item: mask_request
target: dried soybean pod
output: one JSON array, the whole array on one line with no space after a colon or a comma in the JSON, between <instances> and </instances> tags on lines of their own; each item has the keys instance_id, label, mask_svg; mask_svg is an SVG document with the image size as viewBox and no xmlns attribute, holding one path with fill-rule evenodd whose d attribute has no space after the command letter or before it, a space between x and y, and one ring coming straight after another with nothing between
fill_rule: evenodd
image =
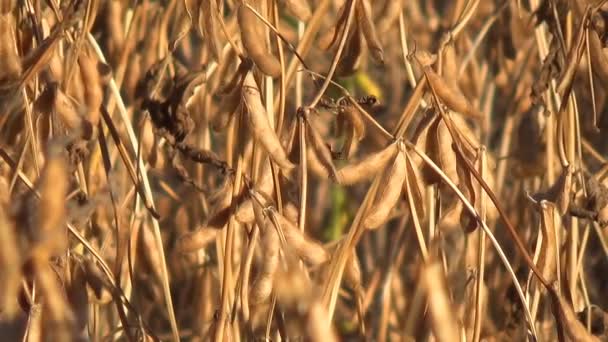
<instances>
[{"instance_id":1,"label":"dried soybean pod","mask_svg":"<svg viewBox=\"0 0 608 342\"><path fill-rule=\"evenodd\" d=\"M312 148L319 161L323 167L333 180L336 180L336 176L337 172L332 159L332 155L330 150L319 133L309 120L305 120L307 125L306 130L307 135L310 142L311 142Z\"/></svg>"},{"instance_id":2,"label":"dried soybean pod","mask_svg":"<svg viewBox=\"0 0 608 342\"><path fill-rule=\"evenodd\" d=\"M286 246L294 250L297 255L308 264L315 266L319 265L329 260L329 254L321 244L312 240L303 233L295 224L279 213L273 213L278 223L285 238Z\"/></svg>"},{"instance_id":3,"label":"dried soybean pod","mask_svg":"<svg viewBox=\"0 0 608 342\"><path fill-rule=\"evenodd\" d=\"M232 116L239 107L241 103L242 97L242 90L239 84L239 87L232 90L233 91L222 96L220 105L212 120L211 124L213 131L219 132L225 129L228 125Z\"/></svg>"},{"instance_id":4,"label":"dried soybean pod","mask_svg":"<svg viewBox=\"0 0 608 342\"><path fill-rule=\"evenodd\" d=\"M269 218L263 216L261 208L254 204L254 208L256 215L256 221L260 229L261 239L262 262L260 266L260 270L256 278L252 284L249 295L249 302L253 305L259 304L265 301L270 295L272 291L272 286L279 262L280 241L278 233Z\"/></svg>"},{"instance_id":5,"label":"dried soybean pod","mask_svg":"<svg viewBox=\"0 0 608 342\"><path fill-rule=\"evenodd\" d=\"M272 198L274 188L274 184L271 171L269 162L266 162L259 177L255 184L255 188L257 192L261 194L263 199L268 198ZM237 209L235 215L236 220L241 223L251 223L255 220L252 203L253 200L251 198L247 198ZM263 205L267 203L262 202Z\"/></svg>"},{"instance_id":6,"label":"dried soybean pod","mask_svg":"<svg viewBox=\"0 0 608 342\"><path fill-rule=\"evenodd\" d=\"M336 68L336 75L341 76L347 76L351 75L356 72L359 67L362 57L362 40L363 38L358 24L355 24L354 29L349 32L349 36L347 39L343 54L341 55L340 59Z\"/></svg>"},{"instance_id":7,"label":"dried soybean pod","mask_svg":"<svg viewBox=\"0 0 608 342\"><path fill-rule=\"evenodd\" d=\"M8 194L10 193L8 183L5 178L0 178L0 192L4 194L0 198L0 270L1 268L0 277L1 288L0 295L0 307L2 307L5 317L12 318L19 310L18 303L13 299L17 298L21 285L21 273L22 257L20 253L14 222L10 217L8 203L9 198Z\"/></svg>"},{"instance_id":8,"label":"dried soybean pod","mask_svg":"<svg viewBox=\"0 0 608 342\"><path fill-rule=\"evenodd\" d=\"M356 4L356 13L357 21L366 40L368 47L371 51L371 54L375 61L379 63L384 63L384 53L373 22L371 14L371 6L368 0L358 0Z\"/></svg>"},{"instance_id":9,"label":"dried soybean pod","mask_svg":"<svg viewBox=\"0 0 608 342\"><path fill-rule=\"evenodd\" d=\"M105 2L105 7L102 15L100 15L99 19L104 21L104 25L107 29L107 43L109 56L118 56L125 45L125 30L122 18L122 16L127 10L127 3L119 0L111 0ZM110 61L113 65L114 61Z\"/></svg>"},{"instance_id":10,"label":"dried soybean pod","mask_svg":"<svg viewBox=\"0 0 608 342\"><path fill-rule=\"evenodd\" d=\"M98 69L98 64L94 58L86 54L82 54L79 59L79 64L83 82L85 86L84 88L85 92L85 102L88 108L88 121L91 123L92 127L97 127L100 115L99 109L102 103L103 99L102 83Z\"/></svg>"},{"instance_id":11,"label":"dried soybean pod","mask_svg":"<svg viewBox=\"0 0 608 342\"><path fill-rule=\"evenodd\" d=\"M454 44L446 44L444 47L442 62L442 75L444 80L453 86L457 86L459 77L458 72L459 66L459 59Z\"/></svg>"},{"instance_id":12,"label":"dried soybean pod","mask_svg":"<svg viewBox=\"0 0 608 342\"><path fill-rule=\"evenodd\" d=\"M243 3L238 7L238 22L241 32L242 44L248 55L254 62L257 67L266 75L274 77L279 77L281 74L281 66L279 60L273 55L267 51L265 45L263 37L259 29L259 20L253 12Z\"/></svg>"},{"instance_id":13,"label":"dried soybean pod","mask_svg":"<svg viewBox=\"0 0 608 342\"><path fill-rule=\"evenodd\" d=\"M215 240L218 230L214 229L210 229L205 227L202 227L194 231L184 235L179 238L177 242L177 248L180 252L184 253L193 252L203 248L207 245Z\"/></svg>"},{"instance_id":14,"label":"dried soybean pod","mask_svg":"<svg viewBox=\"0 0 608 342\"><path fill-rule=\"evenodd\" d=\"M412 140L416 147L422 150L429 152L427 145L430 139L433 139L431 132L431 128L435 122L435 113L431 111L427 111L418 124L414 133ZM409 158L416 169L420 171L420 175L419 180L423 182L420 188L424 190L424 185L435 184L437 176L435 172L431 167L424 163L418 154L414 153L408 156Z\"/></svg>"},{"instance_id":15,"label":"dried soybean pod","mask_svg":"<svg viewBox=\"0 0 608 342\"><path fill-rule=\"evenodd\" d=\"M253 206L251 199L247 199L242 203L240 204L235 213L235 219L240 223L245 224L249 224L253 222L254 220Z\"/></svg>"},{"instance_id":16,"label":"dried soybean pod","mask_svg":"<svg viewBox=\"0 0 608 342\"><path fill-rule=\"evenodd\" d=\"M453 231L458 228L464 228L461 223L461 219L463 215L463 203L459 200L455 200L449 207L442 211L442 215L439 219L437 225L440 231L444 233L449 233Z\"/></svg>"},{"instance_id":17,"label":"dried soybean pod","mask_svg":"<svg viewBox=\"0 0 608 342\"><path fill-rule=\"evenodd\" d=\"M9 13L14 8L15 4L15 0L4 0L0 5L0 14L4 15L5 14Z\"/></svg>"},{"instance_id":18,"label":"dried soybean pod","mask_svg":"<svg viewBox=\"0 0 608 342\"><path fill-rule=\"evenodd\" d=\"M344 279L347 285L352 289L356 290L360 288L361 284L362 274L359 261L355 251L353 252L347 261L344 270Z\"/></svg>"},{"instance_id":19,"label":"dried soybean pod","mask_svg":"<svg viewBox=\"0 0 608 342\"><path fill-rule=\"evenodd\" d=\"M222 186L222 187L212 194L209 199L211 208L207 225L208 228L222 229L226 224L229 217L232 198L233 184L231 177L226 177Z\"/></svg>"},{"instance_id":20,"label":"dried soybean pod","mask_svg":"<svg viewBox=\"0 0 608 342\"><path fill-rule=\"evenodd\" d=\"M420 277L421 284L425 290L428 299L428 307L433 334L438 342L442 342L449 341L453 341L455 336L459 336L460 327L456 320L454 311L441 265L438 261L433 261L423 267Z\"/></svg>"},{"instance_id":21,"label":"dried soybean pod","mask_svg":"<svg viewBox=\"0 0 608 342\"><path fill-rule=\"evenodd\" d=\"M560 215L555 204L544 200L540 202L539 208L541 213L541 227L543 236L541 249L538 263L538 267L541 271L544 278L550 282L554 282L557 278L557 274L558 266L557 262L559 247L556 240L557 232L561 228L558 226L560 223Z\"/></svg>"},{"instance_id":22,"label":"dried soybean pod","mask_svg":"<svg viewBox=\"0 0 608 342\"><path fill-rule=\"evenodd\" d=\"M468 124L463 116L457 113L449 113L448 115L450 123L454 129L456 133L457 139L462 142L461 145L463 149L464 156L468 158L468 160L472 160L476 158L478 151L477 151L481 146L481 145L476 135Z\"/></svg>"},{"instance_id":23,"label":"dried soybean pod","mask_svg":"<svg viewBox=\"0 0 608 342\"><path fill-rule=\"evenodd\" d=\"M453 140L445 123L441 117L437 117L428 130L427 145L427 150L430 156L443 171L454 183L458 184L457 159L456 154L452 147ZM435 183L440 181L440 178L432 171L430 171Z\"/></svg>"},{"instance_id":24,"label":"dried soybean pod","mask_svg":"<svg viewBox=\"0 0 608 342\"><path fill-rule=\"evenodd\" d=\"M366 132L365 123L362 118L362 115L357 108L351 105L348 105L340 107L338 115L344 117L353 127L355 131L356 135L359 140L364 139Z\"/></svg>"},{"instance_id":25,"label":"dried soybean pod","mask_svg":"<svg viewBox=\"0 0 608 342\"><path fill-rule=\"evenodd\" d=\"M399 17L399 15L402 11L403 4L404 0L388 0L390 1L385 1L385 5L383 9L382 13L378 21L379 22L378 31L380 35L387 33L393 24Z\"/></svg>"},{"instance_id":26,"label":"dried soybean pod","mask_svg":"<svg viewBox=\"0 0 608 342\"><path fill-rule=\"evenodd\" d=\"M293 169L294 165L288 159L287 154L280 141L276 133L269 123L265 108L262 103L261 98L261 94L251 71L245 77L243 85L243 96L245 104L248 110L247 117L247 121L253 136L263 147L267 152L272 160L276 162L279 166L286 171Z\"/></svg>"},{"instance_id":27,"label":"dried soybean pod","mask_svg":"<svg viewBox=\"0 0 608 342\"><path fill-rule=\"evenodd\" d=\"M13 30L15 27L15 23L13 15L11 13L8 13L0 15L0 60L2 60L2 68L0 68L0 85L3 86L17 81L22 73L22 66L21 61L17 53L15 38Z\"/></svg>"},{"instance_id":28,"label":"dried soybean pod","mask_svg":"<svg viewBox=\"0 0 608 342\"><path fill-rule=\"evenodd\" d=\"M299 217L299 209L294 203L290 202L289 202L285 204L284 205L283 212L282 214L285 218L291 222L297 222Z\"/></svg>"},{"instance_id":29,"label":"dried soybean pod","mask_svg":"<svg viewBox=\"0 0 608 342\"><path fill-rule=\"evenodd\" d=\"M300 132L299 132L301 124L301 120L293 120L293 121L288 130L282 141L285 141L286 151L288 151L288 156L289 160L293 163L299 163L300 159Z\"/></svg>"},{"instance_id":30,"label":"dried soybean pod","mask_svg":"<svg viewBox=\"0 0 608 342\"><path fill-rule=\"evenodd\" d=\"M319 45L323 50L328 50L335 44L344 28L348 15L347 6L350 2L344 2L338 10L337 15L338 19L332 29L331 29L324 34L320 36L319 41Z\"/></svg>"},{"instance_id":31,"label":"dried soybean pod","mask_svg":"<svg viewBox=\"0 0 608 342\"><path fill-rule=\"evenodd\" d=\"M322 302L317 300L312 303L309 308L305 331L306 333L306 340L313 341L317 341L336 342L340 340L332 324L328 324L331 320L328 316L326 308Z\"/></svg>"},{"instance_id":32,"label":"dried soybean pod","mask_svg":"<svg viewBox=\"0 0 608 342\"><path fill-rule=\"evenodd\" d=\"M49 95L53 97L53 108L63 124L70 130L74 132L79 132L83 138L88 139L92 136L93 127L90 122L88 122L82 114L80 106L71 98L57 87L53 87L50 91Z\"/></svg>"},{"instance_id":33,"label":"dried soybean pod","mask_svg":"<svg viewBox=\"0 0 608 342\"><path fill-rule=\"evenodd\" d=\"M406 180L404 183L404 194L412 197L411 202L415 207L416 212L419 217L425 217L425 211L426 213L425 204L425 195L423 178L421 174L420 167L415 164L413 160L411 155L405 152L406 156L407 167Z\"/></svg>"},{"instance_id":34,"label":"dried soybean pod","mask_svg":"<svg viewBox=\"0 0 608 342\"><path fill-rule=\"evenodd\" d=\"M567 103L567 98L572 88L573 83L578 66L583 53L585 33L588 19L592 9L588 7L583 15L581 19L576 37L571 46L566 57L566 67L563 72L557 88L557 92L562 95L562 101Z\"/></svg>"},{"instance_id":35,"label":"dried soybean pod","mask_svg":"<svg viewBox=\"0 0 608 342\"><path fill-rule=\"evenodd\" d=\"M480 120L483 116L477 109L475 109L472 105L457 87L451 85L440 76L429 66L425 66L423 69L430 86L441 101L451 110Z\"/></svg>"},{"instance_id":36,"label":"dried soybean pod","mask_svg":"<svg viewBox=\"0 0 608 342\"><path fill-rule=\"evenodd\" d=\"M390 212L398 202L406 176L407 169L405 157L403 152L399 151L396 156L391 170L384 188L380 197L373 207L369 209L368 214L363 223L364 227L371 229L377 228L388 220Z\"/></svg>"},{"instance_id":37,"label":"dried soybean pod","mask_svg":"<svg viewBox=\"0 0 608 342\"><path fill-rule=\"evenodd\" d=\"M479 183L474 183L472 173L463 166L465 162L462 160L460 155L457 155L458 164L457 168L459 180L459 187L463 194L476 209L479 213L479 198L480 192L476 191L476 185ZM462 210L460 217L460 224L466 234L472 232L478 227L478 222L475 215L467 210Z\"/></svg>"},{"instance_id":38,"label":"dried soybean pod","mask_svg":"<svg viewBox=\"0 0 608 342\"><path fill-rule=\"evenodd\" d=\"M567 337L567 341L596 342L600 341L597 337L590 334L582 323L578 320L574 311L571 306L561 294L554 288L550 292L552 303L552 310L556 320L558 328L564 331Z\"/></svg>"},{"instance_id":39,"label":"dried soybean pod","mask_svg":"<svg viewBox=\"0 0 608 342\"><path fill-rule=\"evenodd\" d=\"M283 3L290 13L291 13L299 20L305 22L309 20L312 14L310 7L307 0L282 0Z\"/></svg>"},{"instance_id":40,"label":"dried soybean pod","mask_svg":"<svg viewBox=\"0 0 608 342\"><path fill-rule=\"evenodd\" d=\"M341 184L351 185L371 178L383 169L390 160L392 160L397 152L397 147L395 143L392 143L381 151L371 154L365 158L356 163L347 165L340 169L337 174L338 182Z\"/></svg>"},{"instance_id":41,"label":"dried soybean pod","mask_svg":"<svg viewBox=\"0 0 608 342\"><path fill-rule=\"evenodd\" d=\"M150 273L158 280L162 279L163 275L161 271L162 264L162 260L159 255L155 238L150 226L142 224L139 230L140 235L137 241L140 244L136 252L141 255L138 256L138 260L142 260L147 267Z\"/></svg>"},{"instance_id":42,"label":"dried soybean pod","mask_svg":"<svg viewBox=\"0 0 608 342\"><path fill-rule=\"evenodd\" d=\"M474 204L475 208L478 213L482 213L482 205L484 206L483 210L485 210L485 219L488 225L491 225L496 220L497 212L493 204L488 204L490 203L486 193L480 183L475 180L470 172L463 167L459 167L459 176L462 183L464 178L465 186L470 186L471 198L471 203ZM488 156L485 145L477 149L476 164L476 169L481 177L491 189L495 187L494 176L488 164ZM478 228L481 228L476 218L469 212L465 210L461 214L461 221L464 219L468 219L468 225L462 225L465 227L465 231L471 231Z\"/></svg>"},{"instance_id":43,"label":"dried soybean pod","mask_svg":"<svg viewBox=\"0 0 608 342\"><path fill-rule=\"evenodd\" d=\"M563 175L560 175L560 182L559 193L557 197L556 203L558 208L561 215L563 215L567 212L570 205L571 198L572 184L572 177L574 173L574 165L567 165L563 171Z\"/></svg>"},{"instance_id":44,"label":"dried soybean pod","mask_svg":"<svg viewBox=\"0 0 608 342\"><path fill-rule=\"evenodd\" d=\"M347 131L345 136L343 145L340 151L340 158L349 159L357 150L359 146L360 141L356 134L354 127L348 127Z\"/></svg>"},{"instance_id":45,"label":"dried soybean pod","mask_svg":"<svg viewBox=\"0 0 608 342\"><path fill-rule=\"evenodd\" d=\"M330 176L328 169L320 160L318 155L311 146L307 146L306 152L307 164L307 170L317 177L322 180L327 180Z\"/></svg>"},{"instance_id":46,"label":"dried soybean pod","mask_svg":"<svg viewBox=\"0 0 608 342\"><path fill-rule=\"evenodd\" d=\"M278 264L278 254L279 240L276 232L271 227L265 236L263 236L263 248L262 249L264 253L263 257L264 259L261 267L262 269L253 282L250 289L249 298L249 303L252 305L257 305L262 303L268 299L272 291L272 285L273 279L276 269L276 264Z\"/></svg>"},{"instance_id":47,"label":"dried soybean pod","mask_svg":"<svg viewBox=\"0 0 608 342\"><path fill-rule=\"evenodd\" d=\"M44 259L49 256L54 255L58 255L64 252L67 245L67 236L65 229L66 212L67 210L65 200L69 186L67 163L62 153L61 145L53 143L49 146L46 163L42 172L40 182L37 187L41 195L40 200L37 218L37 233L35 233L36 238L40 239L34 254Z\"/></svg>"},{"instance_id":48,"label":"dried soybean pod","mask_svg":"<svg viewBox=\"0 0 608 342\"><path fill-rule=\"evenodd\" d=\"M204 0L201 4L202 13L205 13L204 27L203 27L205 35L205 40L210 51L216 61L220 61L221 57L222 48L219 39L220 35L220 31L218 29L218 19L217 17L219 14L218 6L216 0Z\"/></svg>"},{"instance_id":49,"label":"dried soybean pod","mask_svg":"<svg viewBox=\"0 0 608 342\"><path fill-rule=\"evenodd\" d=\"M175 20L169 32L167 44L170 51L175 51L178 47L180 42L191 32L193 24L192 18L190 13L186 5L186 1L183 1L183 5L174 9L173 16ZM184 51L188 50L188 43L187 41L184 47Z\"/></svg>"}]
</instances>

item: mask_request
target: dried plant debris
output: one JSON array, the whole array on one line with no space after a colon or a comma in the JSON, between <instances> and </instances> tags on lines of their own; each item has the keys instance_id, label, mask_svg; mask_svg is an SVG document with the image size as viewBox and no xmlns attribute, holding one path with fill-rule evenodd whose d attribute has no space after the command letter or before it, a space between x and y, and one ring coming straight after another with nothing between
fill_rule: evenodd
<instances>
[{"instance_id":1,"label":"dried plant debris","mask_svg":"<svg viewBox=\"0 0 608 342\"><path fill-rule=\"evenodd\" d=\"M533 197L538 202L545 200L549 201L556 205L561 215L565 214L569 208L572 197L572 184L574 172L574 167L568 164L563 170L556 182L550 188L543 192L535 194Z\"/></svg>"},{"instance_id":2,"label":"dried plant debris","mask_svg":"<svg viewBox=\"0 0 608 342\"><path fill-rule=\"evenodd\" d=\"M608 226L608 189L605 185L594 178L594 175L586 178L587 195L578 203L574 202L569 205L569 212L571 215L595 221L603 227Z\"/></svg>"},{"instance_id":3,"label":"dried plant debris","mask_svg":"<svg viewBox=\"0 0 608 342\"><path fill-rule=\"evenodd\" d=\"M8 340L45 341L209 341L248 340L399 341L606 340L606 227L608 223L607 157L608 1L560 0L532 1L314 0L20 1L0 1L0 336Z\"/></svg>"},{"instance_id":4,"label":"dried plant debris","mask_svg":"<svg viewBox=\"0 0 608 342\"><path fill-rule=\"evenodd\" d=\"M187 108L189 100L194 94L195 88L205 81L205 76L204 71L192 74L181 75L171 79L164 75L169 59L162 61L149 71L145 79L142 80L142 92L148 93L142 105L144 109L149 111L151 118L160 134L172 140L173 143L182 142L186 137L194 128L194 123ZM162 94L156 89L166 90L167 94Z\"/></svg>"},{"instance_id":5,"label":"dried plant debris","mask_svg":"<svg viewBox=\"0 0 608 342\"><path fill-rule=\"evenodd\" d=\"M189 174L186 168L175 153L180 152L181 156L196 163L208 164L213 166L224 174L230 171L229 165L212 151L202 149L186 142L186 138L194 129L195 124L190 113L190 107L192 102L197 96L206 81L205 70L194 73L183 73L170 79L165 75L170 59L166 58L155 65L140 82L140 92L148 91L151 96L144 97L142 107L149 112L157 135L167 140L171 163L179 178L197 190L202 191L202 187L195 182Z\"/></svg>"}]
</instances>

